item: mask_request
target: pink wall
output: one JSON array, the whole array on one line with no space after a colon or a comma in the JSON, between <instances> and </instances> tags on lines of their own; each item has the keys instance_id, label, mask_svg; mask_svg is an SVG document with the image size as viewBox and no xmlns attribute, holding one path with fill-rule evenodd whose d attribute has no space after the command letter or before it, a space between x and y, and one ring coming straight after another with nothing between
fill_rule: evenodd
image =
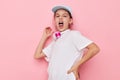
<instances>
[{"instance_id":1,"label":"pink wall","mask_svg":"<svg viewBox=\"0 0 120 80\"><path fill-rule=\"evenodd\" d=\"M51 8L55 5L63 4L71 6L73 10L74 22L74 28L79 30L86 36L94 41L100 46L101 50L101 52L92 59L83 65L80 70L81 72L81 80L120 80L120 48L120 16L120 4L119 6L120 1L118 0L55 0L42 0L44 1L36 0L0 0L0 80L47 80L47 62L43 60L37 60L33 59L33 55L36 47L40 39L42 30L47 26L52 26L52 15Z\"/></svg>"}]
</instances>

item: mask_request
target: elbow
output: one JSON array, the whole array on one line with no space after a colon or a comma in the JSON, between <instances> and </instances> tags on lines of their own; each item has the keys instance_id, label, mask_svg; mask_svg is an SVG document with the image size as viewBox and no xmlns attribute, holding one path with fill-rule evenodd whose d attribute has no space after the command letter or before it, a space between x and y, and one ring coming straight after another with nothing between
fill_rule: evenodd
<instances>
[{"instance_id":1,"label":"elbow","mask_svg":"<svg viewBox=\"0 0 120 80\"><path fill-rule=\"evenodd\" d=\"M97 46L93 48L93 51L94 55L98 54L100 52L100 48Z\"/></svg>"},{"instance_id":2,"label":"elbow","mask_svg":"<svg viewBox=\"0 0 120 80\"><path fill-rule=\"evenodd\" d=\"M34 59L38 59L38 57L34 55L33 59L34 57Z\"/></svg>"},{"instance_id":3,"label":"elbow","mask_svg":"<svg viewBox=\"0 0 120 80\"><path fill-rule=\"evenodd\" d=\"M36 53L38 54L34 54L34 59L39 59L44 57L46 56L42 53Z\"/></svg>"},{"instance_id":4,"label":"elbow","mask_svg":"<svg viewBox=\"0 0 120 80\"><path fill-rule=\"evenodd\" d=\"M93 54L91 55L95 55L99 53L100 52L100 48L94 43L88 46L89 51Z\"/></svg>"},{"instance_id":5,"label":"elbow","mask_svg":"<svg viewBox=\"0 0 120 80\"><path fill-rule=\"evenodd\" d=\"M96 53L97 55L100 51L100 48L98 46L96 49Z\"/></svg>"},{"instance_id":6,"label":"elbow","mask_svg":"<svg viewBox=\"0 0 120 80\"><path fill-rule=\"evenodd\" d=\"M40 57L36 55L34 55L33 58L35 59L39 59Z\"/></svg>"}]
</instances>

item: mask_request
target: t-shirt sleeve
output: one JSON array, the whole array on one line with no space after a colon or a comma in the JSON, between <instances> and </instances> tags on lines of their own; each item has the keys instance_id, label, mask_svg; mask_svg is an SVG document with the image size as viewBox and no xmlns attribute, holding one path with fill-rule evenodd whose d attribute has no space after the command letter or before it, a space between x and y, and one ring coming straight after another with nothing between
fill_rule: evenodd
<instances>
[{"instance_id":1,"label":"t-shirt sleeve","mask_svg":"<svg viewBox=\"0 0 120 80\"><path fill-rule=\"evenodd\" d=\"M45 60L49 62L50 56L51 58L51 53L54 42L53 40L49 45L42 50L42 52L46 55Z\"/></svg>"},{"instance_id":2,"label":"t-shirt sleeve","mask_svg":"<svg viewBox=\"0 0 120 80\"><path fill-rule=\"evenodd\" d=\"M73 36L73 42L75 46L78 50L81 50L85 48L90 44L94 42L84 36L78 31L74 31Z\"/></svg>"}]
</instances>

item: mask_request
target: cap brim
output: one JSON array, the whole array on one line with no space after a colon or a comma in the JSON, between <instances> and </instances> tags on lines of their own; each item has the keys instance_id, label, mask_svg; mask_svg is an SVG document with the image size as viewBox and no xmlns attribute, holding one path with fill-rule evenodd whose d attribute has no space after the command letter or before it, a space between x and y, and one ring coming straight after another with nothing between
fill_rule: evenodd
<instances>
[{"instance_id":1,"label":"cap brim","mask_svg":"<svg viewBox=\"0 0 120 80\"><path fill-rule=\"evenodd\" d=\"M59 9L64 9L70 12L71 14L71 8L67 6L56 6L52 8L52 12L55 12Z\"/></svg>"}]
</instances>

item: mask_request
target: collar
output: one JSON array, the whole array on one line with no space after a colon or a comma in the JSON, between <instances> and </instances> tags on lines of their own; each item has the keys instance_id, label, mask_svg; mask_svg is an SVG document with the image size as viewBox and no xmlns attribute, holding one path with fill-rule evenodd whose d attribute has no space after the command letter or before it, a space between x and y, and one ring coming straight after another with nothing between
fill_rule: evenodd
<instances>
[{"instance_id":1,"label":"collar","mask_svg":"<svg viewBox=\"0 0 120 80\"><path fill-rule=\"evenodd\" d=\"M70 29L67 29L65 30L59 33L61 33L61 35L66 33L70 31Z\"/></svg>"}]
</instances>

